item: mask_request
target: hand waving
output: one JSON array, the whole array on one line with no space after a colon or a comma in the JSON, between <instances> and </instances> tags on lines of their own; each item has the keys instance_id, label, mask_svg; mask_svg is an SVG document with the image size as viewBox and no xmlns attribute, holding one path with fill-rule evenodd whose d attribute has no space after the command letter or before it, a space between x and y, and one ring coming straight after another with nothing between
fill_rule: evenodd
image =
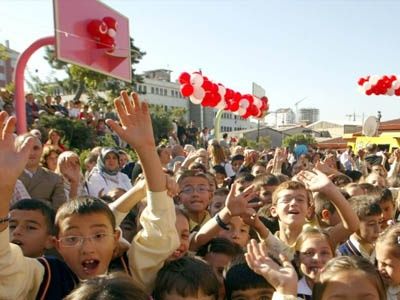
<instances>
[{"instance_id":1,"label":"hand waving","mask_svg":"<svg viewBox=\"0 0 400 300\"><path fill-rule=\"evenodd\" d=\"M282 255L280 255L282 266L278 265L275 261L271 259L268 255L264 244L262 243L257 244L256 240L251 240L247 247L247 252L245 256L248 265L254 272L262 276L279 292L286 295L296 295L297 291L297 275L295 269L286 257Z\"/></svg>"},{"instance_id":2,"label":"hand waving","mask_svg":"<svg viewBox=\"0 0 400 300\"><path fill-rule=\"evenodd\" d=\"M260 203L249 203L249 201L253 199L257 194L253 191L255 187L250 186L243 191L242 193L238 193L237 188L238 190L238 184L234 183L231 188L226 200L226 206L229 211L231 216L253 215L255 212L254 208L260 207Z\"/></svg>"},{"instance_id":3,"label":"hand waving","mask_svg":"<svg viewBox=\"0 0 400 300\"><path fill-rule=\"evenodd\" d=\"M329 188L333 186L334 186L332 182L325 174L320 171L314 168L313 172L309 171L301 171L297 176L297 180L298 180L303 183L306 187L308 189L313 192L323 192Z\"/></svg>"},{"instance_id":4,"label":"hand waving","mask_svg":"<svg viewBox=\"0 0 400 300\"><path fill-rule=\"evenodd\" d=\"M106 122L121 138L132 146L136 151L148 147L148 146L155 147L152 124L147 103L140 101L139 97L136 93L132 93L130 98L126 91L122 91L120 97L114 100L115 109L117 110L121 125L112 120L106 120Z\"/></svg>"}]
</instances>

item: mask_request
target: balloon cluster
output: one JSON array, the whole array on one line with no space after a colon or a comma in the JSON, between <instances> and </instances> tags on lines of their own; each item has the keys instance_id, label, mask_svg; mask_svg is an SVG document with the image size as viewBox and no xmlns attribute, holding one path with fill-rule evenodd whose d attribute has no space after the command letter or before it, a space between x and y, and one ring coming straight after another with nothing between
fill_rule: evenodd
<instances>
[{"instance_id":1,"label":"balloon cluster","mask_svg":"<svg viewBox=\"0 0 400 300\"><path fill-rule=\"evenodd\" d=\"M114 18L110 17L105 17L101 20L95 19L90 21L87 26L87 30L88 32L96 42L98 48L106 48L112 51L115 47L115 40L117 29L117 22Z\"/></svg>"},{"instance_id":2,"label":"balloon cluster","mask_svg":"<svg viewBox=\"0 0 400 300\"><path fill-rule=\"evenodd\" d=\"M363 77L358 80L358 85L360 86L360 90L367 95L383 95L394 96L392 95L400 96L400 82L395 75L386 76L388 75L381 76L373 75L371 76Z\"/></svg>"},{"instance_id":3,"label":"balloon cluster","mask_svg":"<svg viewBox=\"0 0 400 300\"><path fill-rule=\"evenodd\" d=\"M185 97L189 97L190 101L195 104L200 104L206 107L212 107L218 109L224 109L239 115L244 118L253 117L262 118L269 107L267 97L262 97L261 99L249 94L242 94L229 88L224 87L222 84L213 82L199 72L195 72L191 74L184 72L179 76L179 82L181 85L181 94Z\"/></svg>"}]
</instances>

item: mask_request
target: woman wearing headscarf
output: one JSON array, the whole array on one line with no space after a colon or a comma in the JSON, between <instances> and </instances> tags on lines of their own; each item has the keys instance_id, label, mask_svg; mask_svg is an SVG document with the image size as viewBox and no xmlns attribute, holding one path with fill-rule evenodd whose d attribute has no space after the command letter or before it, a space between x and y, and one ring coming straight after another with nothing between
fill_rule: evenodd
<instances>
[{"instance_id":1,"label":"woman wearing headscarf","mask_svg":"<svg viewBox=\"0 0 400 300\"><path fill-rule=\"evenodd\" d=\"M132 186L129 178L125 173L120 172L119 161L119 153L117 149L113 148L102 148L99 156L98 157L96 166L92 170L87 179L86 184L87 189L90 196L98 197L102 195L106 194L111 190L118 188L124 189L125 191L129 190Z\"/></svg>"}]
</instances>

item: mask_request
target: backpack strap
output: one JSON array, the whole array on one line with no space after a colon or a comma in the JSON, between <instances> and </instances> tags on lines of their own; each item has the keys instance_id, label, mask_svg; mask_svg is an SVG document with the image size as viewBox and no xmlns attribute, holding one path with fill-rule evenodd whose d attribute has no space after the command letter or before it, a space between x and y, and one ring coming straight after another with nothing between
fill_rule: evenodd
<instances>
[{"instance_id":1,"label":"backpack strap","mask_svg":"<svg viewBox=\"0 0 400 300\"><path fill-rule=\"evenodd\" d=\"M43 266L45 270L42 282L41 283L36 299L39 300L44 300L48 291L51 279L51 270L50 266L48 262L44 257L39 257L41 258L37 258L37 259Z\"/></svg>"}]
</instances>

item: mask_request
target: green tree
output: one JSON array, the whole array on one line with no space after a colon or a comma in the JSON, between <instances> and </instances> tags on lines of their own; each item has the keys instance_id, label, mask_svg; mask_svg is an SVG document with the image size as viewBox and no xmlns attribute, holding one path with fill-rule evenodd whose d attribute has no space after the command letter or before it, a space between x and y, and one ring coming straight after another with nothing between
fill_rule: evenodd
<instances>
[{"instance_id":1,"label":"green tree","mask_svg":"<svg viewBox=\"0 0 400 300\"><path fill-rule=\"evenodd\" d=\"M297 144L311 145L316 143L316 140L310 135L300 134L296 134L294 135L285 137L282 143L282 144L284 147L288 147L292 150L294 149L294 145Z\"/></svg>"},{"instance_id":2,"label":"green tree","mask_svg":"<svg viewBox=\"0 0 400 300\"><path fill-rule=\"evenodd\" d=\"M0 60L6 61L10 58L9 55L8 51L6 46L2 44L0 44Z\"/></svg>"}]
</instances>

